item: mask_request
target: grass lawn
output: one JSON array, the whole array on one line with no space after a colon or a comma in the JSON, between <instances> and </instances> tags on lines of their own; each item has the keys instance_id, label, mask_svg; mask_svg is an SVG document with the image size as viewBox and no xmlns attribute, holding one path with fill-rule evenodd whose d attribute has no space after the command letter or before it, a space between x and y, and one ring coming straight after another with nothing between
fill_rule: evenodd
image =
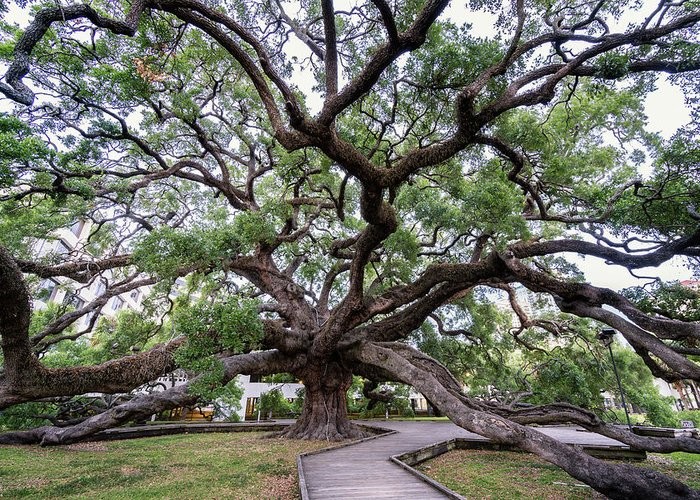
<instances>
[{"instance_id":1,"label":"grass lawn","mask_svg":"<svg viewBox=\"0 0 700 500\"><path fill-rule=\"evenodd\" d=\"M41 448L34 446L0 446L0 497L120 499L187 498L272 498L289 499L298 498L296 456L300 453L329 446L324 440L315 442L275 439L261 439L262 433L213 433L157 437L118 441L84 443L62 447Z\"/></svg>"},{"instance_id":2,"label":"grass lawn","mask_svg":"<svg viewBox=\"0 0 700 500\"><path fill-rule=\"evenodd\" d=\"M422 416L414 417L410 417L390 416L389 421L404 421L415 422L419 421L440 422L450 422L450 418L446 417ZM373 417L363 417L357 416L356 419L359 420L369 420L377 422L387 421L383 416Z\"/></svg>"},{"instance_id":3,"label":"grass lawn","mask_svg":"<svg viewBox=\"0 0 700 500\"><path fill-rule=\"evenodd\" d=\"M423 463L417 468L422 472L462 495L469 498L497 499L501 500L531 498L554 499L571 499L606 498L570 476L561 469L533 455L526 453L480 450L455 450ZM637 463L642 467L650 467L672 476L695 488L700 488L700 456L686 453L675 453L670 455L650 454L648 461Z\"/></svg>"}]
</instances>

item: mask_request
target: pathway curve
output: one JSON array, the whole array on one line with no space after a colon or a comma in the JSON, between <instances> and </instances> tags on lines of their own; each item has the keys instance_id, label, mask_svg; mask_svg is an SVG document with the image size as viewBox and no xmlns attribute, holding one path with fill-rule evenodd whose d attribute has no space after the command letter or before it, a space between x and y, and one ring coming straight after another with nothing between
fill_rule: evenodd
<instances>
[{"instance_id":1,"label":"pathway curve","mask_svg":"<svg viewBox=\"0 0 700 500\"><path fill-rule=\"evenodd\" d=\"M364 423L398 431L393 434L317 454L303 456L300 463L309 499L437 499L449 498L444 494L389 460L391 456L408 452L431 444L457 438L486 440L449 422L374 421ZM571 427L546 427L537 429L548 435L566 443L605 446L625 446L617 441L595 434L578 430Z\"/></svg>"}]
</instances>

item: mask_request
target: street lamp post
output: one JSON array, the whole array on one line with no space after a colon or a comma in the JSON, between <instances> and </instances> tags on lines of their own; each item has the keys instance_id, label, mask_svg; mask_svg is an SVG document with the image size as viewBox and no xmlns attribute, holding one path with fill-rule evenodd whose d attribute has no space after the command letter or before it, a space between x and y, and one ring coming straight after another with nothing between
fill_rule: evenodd
<instances>
[{"instance_id":1,"label":"street lamp post","mask_svg":"<svg viewBox=\"0 0 700 500\"><path fill-rule=\"evenodd\" d=\"M601 330L597 337L602 342L604 346L608 347L614 372L621 397L622 404L626 417L629 430L632 432L632 428L630 419L625 400L625 398L620 379L613 356L612 347L613 337L616 332L611 328Z\"/></svg>"}]
</instances>

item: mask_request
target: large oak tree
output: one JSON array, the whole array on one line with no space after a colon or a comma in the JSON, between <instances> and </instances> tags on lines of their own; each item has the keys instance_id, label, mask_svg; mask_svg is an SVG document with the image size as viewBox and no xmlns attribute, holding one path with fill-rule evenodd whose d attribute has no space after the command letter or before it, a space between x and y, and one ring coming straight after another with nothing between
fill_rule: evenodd
<instances>
[{"instance_id":1,"label":"large oak tree","mask_svg":"<svg viewBox=\"0 0 700 500\"><path fill-rule=\"evenodd\" d=\"M524 333L533 329L558 337L567 323L530 317L517 302L514 284L551 296L561 312L615 327L658 378L700 380L698 323L642 310L620 293L586 283L571 265L573 254L633 272L681 258L693 266L700 252L697 134L693 125L667 142L648 131L642 101L662 73L686 89L689 107L695 104L700 8L692 1L635 2L528 0L455 4L442 0L332 2L137 0L122 5L112 1L38 6L22 29L4 23L1 51L7 69L0 90L15 113L0 116L0 186L2 237L0 256L0 326L4 364L0 379L0 407L91 392L124 393L181 365L193 373L190 384L135 398L72 425L44 427L1 435L0 442L69 443L135 418L194 402L201 392L241 374L292 373L307 389L301 418L283 434L297 438L343 439L363 434L347 418L345 394L354 373L373 381L409 382L458 425L492 439L534 452L611 497L698 497L699 493L665 476L626 465L610 465L545 436L524 424L570 422L645 450L700 452L699 440L642 437L605 423L592 412L567 404L520 408L467 397L452 373L406 339L423 326L474 343L471 308L485 289L507 292L521 325L510 333L527 347ZM168 340L135 353L119 349L90 365L54 367L42 362L54 349L85 336L89 328L75 329L77 320L102 309L110 298L148 286L153 311L166 315ZM95 300L32 327L31 292L39 279L69 279L80 286L104 284ZM32 242L77 219L92 221L91 236L81 250L42 260L32 253ZM176 279L186 277L193 292L172 299Z\"/></svg>"}]
</instances>

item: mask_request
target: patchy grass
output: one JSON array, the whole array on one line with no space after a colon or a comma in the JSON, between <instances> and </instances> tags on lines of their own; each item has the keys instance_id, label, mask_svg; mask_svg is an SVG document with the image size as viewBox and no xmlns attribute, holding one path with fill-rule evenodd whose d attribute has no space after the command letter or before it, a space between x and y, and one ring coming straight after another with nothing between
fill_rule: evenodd
<instances>
[{"instance_id":1,"label":"patchy grass","mask_svg":"<svg viewBox=\"0 0 700 500\"><path fill-rule=\"evenodd\" d=\"M700 489L700 455L680 452L665 454L648 454L648 461L640 463L640 466L654 469L677 479L696 489Z\"/></svg>"},{"instance_id":2,"label":"patchy grass","mask_svg":"<svg viewBox=\"0 0 700 500\"><path fill-rule=\"evenodd\" d=\"M180 435L107 442L86 443L61 447L44 448L23 446L0 446L0 497L124 499L175 498L181 499L210 498L264 498L293 499L298 497L296 457L299 453L326 447L326 441L300 441L277 439L261 439L262 433L215 433L209 434Z\"/></svg>"},{"instance_id":3,"label":"patchy grass","mask_svg":"<svg viewBox=\"0 0 700 500\"><path fill-rule=\"evenodd\" d=\"M525 453L484 450L454 450L421 464L417 469L467 498L497 499L502 500L529 498L554 499L572 499L605 498L573 478L559 468L535 456Z\"/></svg>"},{"instance_id":4,"label":"patchy grass","mask_svg":"<svg viewBox=\"0 0 700 500\"><path fill-rule=\"evenodd\" d=\"M601 499L606 498L570 476L560 468L528 453L509 452L485 450L454 450L417 466L419 470L453 490L468 498L498 499L503 500L530 498L555 499ZM652 468L676 478L695 488L700 488L700 456L684 453L675 453L670 455L651 454L646 462L642 462L639 466Z\"/></svg>"}]
</instances>

